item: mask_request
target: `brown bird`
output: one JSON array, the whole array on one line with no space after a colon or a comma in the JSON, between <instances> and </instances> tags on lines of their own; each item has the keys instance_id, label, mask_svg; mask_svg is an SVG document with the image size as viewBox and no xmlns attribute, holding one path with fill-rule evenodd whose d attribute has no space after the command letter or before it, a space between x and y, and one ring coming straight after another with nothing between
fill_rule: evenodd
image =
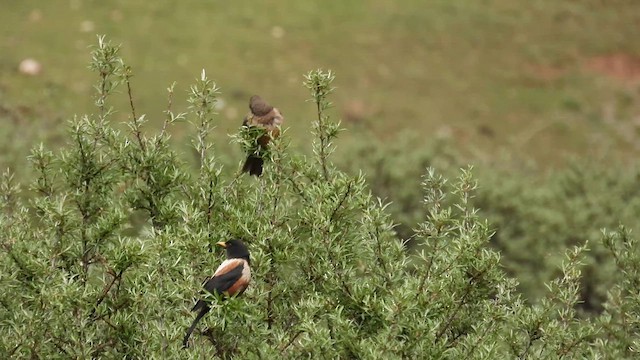
<instances>
[{"instance_id":1,"label":"brown bird","mask_svg":"<svg viewBox=\"0 0 640 360\"><path fill-rule=\"evenodd\" d=\"M218 267L213 276L204 283L204 289L213 294L225 298L241 295L245 291L249 284L251 279L250 262L250 256L247 246L240 240L234 239L224 242L218 242L217 245L226 248L226 255L227 259ZM188 341L198 322L211 310L209 305L204 299L199 299L191 311L200 311L189 328L183 340L183 348L188 347Z\"/></svg>"},{"instance_id":2,"label":"brown bird","mask_svg":"<svg viewBox=\"0 0 640 360\"><path fill-rule=\"evenodd\" d=\"M270 105L259 96L255 95L250 98L249 108L250 112L244 119L243 126L248 127L258 127L264 129L265 133L258 138L256 146L248 150L248 155L243 167L242 171L247 172L251 175L259 176L262 174L264 161L263 154L270 140L278 137L280 133L280 127L285 120L279 110Z\"/></svg>"}]
</instances>

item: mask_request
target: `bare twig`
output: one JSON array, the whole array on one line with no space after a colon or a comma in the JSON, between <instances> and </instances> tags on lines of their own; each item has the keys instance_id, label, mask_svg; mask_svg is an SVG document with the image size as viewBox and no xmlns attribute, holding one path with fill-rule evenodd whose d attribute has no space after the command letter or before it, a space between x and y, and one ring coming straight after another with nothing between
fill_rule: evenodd
<instances>
[{"instance_id":1,"label":"bare twig","mask_svg":"<svg viewBox=\"0 0 640 360\"><path fill-rule=\"evenodd\" d=\"M290 347L294 342L304 331L300 330L294 335L294 336L290 338L288 342L283 346L281 347L280 352L282 355L286 350L286 349Z\"/></svg>"},{"instance_id":2,"label":"bare twig","mask_svg":"<svg viewBox=\"0 0 640 360\"><path fill-rule=\"evenodd\" d=\"M97 309L101 303L105 300L107 295L110 291L114 284L121 279L123 273L122 269L118 274L114 274L113 271L109 271L109 272L113 277L110 283L104 288L102 293L100 297L99 297L93 310L90 316L91 318L94 316Z\"/></svg>"}]
</instances>

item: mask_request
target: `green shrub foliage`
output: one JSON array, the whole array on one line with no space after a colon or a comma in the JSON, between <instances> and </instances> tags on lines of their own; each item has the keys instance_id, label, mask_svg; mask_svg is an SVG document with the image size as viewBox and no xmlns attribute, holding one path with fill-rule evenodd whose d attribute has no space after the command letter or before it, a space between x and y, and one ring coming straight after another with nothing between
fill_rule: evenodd
<instances>
[{"instance_id":1,"label":"green shrub foliage","mask_svg":"<svg viewBox=\"0 0 640 360\"><path fill-rule=\"evenodd\" d=\"M479 214L488 219L494 232L489 244L502 254L501 262L508 274L519 280L518 289L531 304L539 301L548 292L545 284L558 277L565 249L590 241L590 250L586 255L579 304L581 311L596 315L603 311L604 303L618 271L608 251L599 240L602 228L615 229L622 223L635 230L639 229L640 200L638 182L640 170L636 164L622 164L615 161L567 159L567 167L545 172L534 164L511 158L505 157L490 166L486 163L475 167L474 173L482 185L471 200L473 205L480 210ZM363 171L373 193L392 202L389 208L392 218L400 224L395 228L402 239L413 239L415 227L423 220L422 208L414 201L422 192L418 179L425 167L432 167L449 176L455 176L455 169L463 165L465 157L447 141L435 139L425 146L417 134L403 134L383 145L368 137L369 141L344 144L356 156L341 158L338 165L347 172Z\"/></svg>"},{"instance_id":2,"label":"green shrub foliage","mask_svg":"<svg viewBox=\"0 0 640 360\"><path fill-rule=\"evenodd\" d=\"M518 283L501 269L499 252L490 245L495 230L474 208L478 186L469 167L450 180L429 168L422 179L422 200L413 196L412 212L422 217L412 232L411 250L396 232L389 205L371 194L363 174L342 172L330 161L340 124L330 119L333 73L313 70L303 80L318 114L312 125L313 155L308 158L290 150L286 133L270 144L264 176L257 178L241 175L239 166L229 171L219 165L210 137L215 119L215 104L219 90L204 72L190 90L187 113L172 112L173 87L169 87L169 104L162 129L153 137L144 132L145 116L136 114L132 92L133 74L119 56L119 49L101 38L93 52L91 67L98 75L96 103L98 114L77 117L70 122L66 146L58 154L36 146L30 158L35 176L27 192L6 172L0 186L0 353L2 358L116 358L139 359L222 358L273 359L280 358L445 359L635 358L639 349L639 258L637 243L625 228L603 234L603 244L617 269L601 316L583 318L577 310L583 287L581 271L587 248L580 240L568 251L541 300L530 305L516 290ZM243 237L251 250L253 281L245 295L222 302L212 298L212 310L199 325L187 350L181 348L181 340L194 315L189 310L201 293L202 281L211 275L225 255L212 245L232 237ZM193 148L199 160L197 166L183 159L172 144L169 129L182 119L193 125ZM114 112L107 101L116 88L125 88L130 100L130 119L124 131L109 124ZM232 139L246 149L256 139L241 129Z\"/></svg>"}]
</instances>

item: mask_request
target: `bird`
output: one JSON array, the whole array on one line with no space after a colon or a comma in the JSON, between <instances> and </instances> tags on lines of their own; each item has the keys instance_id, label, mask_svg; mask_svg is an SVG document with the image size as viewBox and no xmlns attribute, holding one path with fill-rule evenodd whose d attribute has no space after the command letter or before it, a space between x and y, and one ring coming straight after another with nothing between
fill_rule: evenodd
<instances>
[{"instance_id":1,"label":"bird","mask_svg":"<svg viewBox=\"0 0 640 360\"><path fill-rule=\"evenodd\" d=\"M258 177L262 175L264 162L263 153L267 146L270 140L277 138L280 134L280 127L284 121L284 118L279 110L270 105L258 95L254 95L250 98L249 105L250 113L246 115L243 121L243 126L248 128L253 127L263 128L266 132L258 138L255 146L248 151L247 158L243 166L242 172L249 172L250 175L254 175Z\"/></svg>"},{"instance_id":2,"label":"bird","mask_svg":"<svg viewBox=\"0 0 640 360\"><path fill-rule=\"evenodd\" d=\"M205 290L224 299L229 297L240 296L247 288L251 280L250 259L249 250L242 240L236 239L232 239L225 242L219 242L216 244L226 249L226 259L219 266L211 278L205 281L203 286ZM199 299L191 310L193 312L199 311L191 326L189 328L183 340L183 348L187 348L189 339L191 335L198 323L211 309L206 300Z\"/></svg>"}]
</instances>

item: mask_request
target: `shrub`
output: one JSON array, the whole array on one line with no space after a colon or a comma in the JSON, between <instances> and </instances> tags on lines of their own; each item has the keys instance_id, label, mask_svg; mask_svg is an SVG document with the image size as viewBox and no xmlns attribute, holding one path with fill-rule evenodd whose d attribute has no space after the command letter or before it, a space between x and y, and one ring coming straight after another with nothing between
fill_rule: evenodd
<instances>
[{"instance_id":1,"label":"shrub","mask_svg":"<svg viewBox=\"0 0 640 360\"><path fill-rule=\"evenodd\" d=\"M504 159L491 166L480 163L474 171L482 185L472 200L480 215L488 219L495 232L489 243L502 254L501 261L508 273L519 281L518 289L530 303L536 303L548 292L544 284L558 277L564 250L591 240L591 249L586 255L580 298L580 309L595 315L602 311L607 292L613 285L616 269L611 257L598 239L602 228L612 229L623 223L634 230L640 226L637 215L640 210L637 181L639 172L637 165L577 159L567 159L567 167L551 171L545 171L534 164L526 164L520 159ZM404 239L412 239L415 233L413 229L422 221L422 210L415 200L422 192L418 179L424 167L434 166L440 172L449 176L466 161L464 156L445 141L435 141L428 145L416 134L403 134L383 145L369 136L367 141L347 144L349 153L357 156L340 158L339 166L347 172L362 171L373 193L392 202L389 208L392 217L398 224L398 234Z\"/></svg>"}]
</instances>

